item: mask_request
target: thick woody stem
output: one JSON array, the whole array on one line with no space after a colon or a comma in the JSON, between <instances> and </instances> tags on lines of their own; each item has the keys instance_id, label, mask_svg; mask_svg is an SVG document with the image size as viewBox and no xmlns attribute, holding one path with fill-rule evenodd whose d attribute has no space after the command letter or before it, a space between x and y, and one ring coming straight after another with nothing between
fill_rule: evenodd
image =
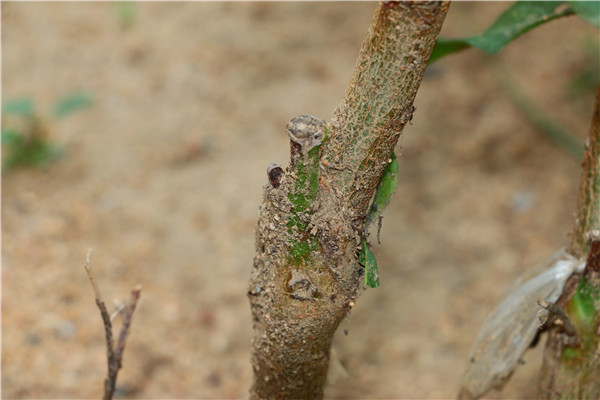
<instances>
[{"instance_id":1,"label":"thick woody stem","mask_svg":"<svg viewBox=\"0 0 600 400\"><path fill-rule=\"evenodd\" d=\"M569 280L557 304L564 308L568 319L572 320L576 333L576 345L570 345L564 333L557 329L550 330L545 350L540 382L540 397L544 399L571 398L600 398L600 358L598 352L600 348L600 244L597 231L600 227L600 85L599 87L592 122L584 156L575 225L572 234L569 252L577 257L582 257L587 251L588 255L583 276L573 275Z\"/></svg>"},{"instance_id":2,"label":"thick woody stem","mask_svg":"<svg viewBox=\"0 0 600 400\"><path fill-rule=\"evenodd\" d=\"M378 6L345 98L328 125L311 116L296 117L287 127L292 144L291 165L285 170L272 164L268 169L269 184L265 189L265 200L261 209L257 228L256 253L248 291L253 316L254 334L252 356L254 379L250 394L251 399L322 399L328 366L331 342L339 324L352 307L362 283L361 270L357 257L366 216L378 183L403 127L412 118L412 104L448 7L447 2L386 2Z\"/></svg>"}]
</instances>

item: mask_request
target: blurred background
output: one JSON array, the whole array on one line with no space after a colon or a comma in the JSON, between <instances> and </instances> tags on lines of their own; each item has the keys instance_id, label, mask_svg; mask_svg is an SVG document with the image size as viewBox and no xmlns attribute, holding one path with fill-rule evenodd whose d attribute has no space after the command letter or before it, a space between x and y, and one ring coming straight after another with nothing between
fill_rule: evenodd
<instances>
[{"instance_id":1,"label":"blurred background","mask_svg":"<svg viewBox=\"0 0 600 400\"><path fill-rule=\"evenodd\" d=\"M245 398L252 377L249 356L252 331L246 288L254 251L254 230L268 163L287 164L289 145L283 126L293 117L306 113L329 119L343 95L375 6L371 3L19 3L2 3L2 83L3 121L2 222L2 391L4 398L100 398L106 369L103 325L83 266L89 248L94 249L90 260L106 303L127 300L134 285L143 284L142 302L135 315L118 383L118 394L124 398ZM581 164L564 149L552 144L514 101L516 87L575 137L586 137L591 119L595 90L584 78L597 65L597 31L575 16L546 24L518 39L494 58L472 49L441 60L428 70L415 104L417 109L399 144L399 188L384 215L381 245L376 247L382 287L364 293L340 330L334 346L337 368L325 393L330 398L454 398L461 370L478 329L510 283L521 272L569 242ZM480 34L509 4L460 2L452 4L441 35L455 37ZM530 352L503 392L493 392L490 397L532 398L535 392L543 345Z\"/></svg>"}]
</instances>

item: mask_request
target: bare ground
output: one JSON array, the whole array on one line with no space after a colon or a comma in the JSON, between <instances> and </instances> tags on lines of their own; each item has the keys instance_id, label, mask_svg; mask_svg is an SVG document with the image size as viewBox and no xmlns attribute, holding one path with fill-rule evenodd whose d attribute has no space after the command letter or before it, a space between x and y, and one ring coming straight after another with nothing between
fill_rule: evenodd
<instances>
[{"instance_id":1,"label":"bare ground","mask_svg":"<svg viewBox=\"0 0 600 400\"><path fill-rule=\"evenodd\" d=\"M59 121L47 120L52 141L65 147L68 155L45 170L16 170L2 173L2 398L99 398L106 367L102 324L83 266L88 248L93 248L92 264L106 300L125 299L135 283L143 284L143 302L136 314L117 389L122 398L244 398L252 378L249 360L251 325L246 289L253 253L254 227L269 162L287 163L288 142L283 127L293 116L308 113L328 119L342 96L375 5L371 3L139 3L132 25L124 28L116 3L2 3L2 99L31 96L44 113L56 98L78 89L92 93L96 103L89 109ZM510 102L479 51L472 50L437 63L428 73L416 101L417 111L401 142L399 189L385 215L378 256L383 285L362 295L336 340L334 352L347 372L326 388L328 398L454 398L462 365L480 325L517 273L567 244L579 177L579 163L541 137ZM500 57L539 104L571 131L584 138L591 118L593 93L572 99L564 92L568 79L590 62L580 43L595 32L573 16L532 31L504 50ZM456 3L452 6L442 35L457 36L481 32L507 4ZM533 398L541 346L530 352L508 386L490 397Z\"/></svg>"}]
</instances>

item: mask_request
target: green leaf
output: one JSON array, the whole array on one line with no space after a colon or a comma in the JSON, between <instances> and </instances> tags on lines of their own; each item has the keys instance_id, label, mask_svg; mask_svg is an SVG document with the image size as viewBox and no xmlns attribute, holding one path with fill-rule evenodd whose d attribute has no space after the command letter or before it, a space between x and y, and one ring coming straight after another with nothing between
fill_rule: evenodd
<instances>
[{"instance_id":1,"label":"green leaf","mask_svg":"<svg viewBox=\"0 0 600 400\"><path fill-rule=\"evenodd\" d=\"M384 169L377 188L371 208L367 216L367 225L379 216L390 202L391 198L397 187L398 167L397 159L393 151L389 162ZM375 257L369 248L365 238L363 238L361 249L359 256L359 263L365 267L365 285L371 288L375 288L379 286L379 275L377 263Z\"/></svg>"},{"instance_id":2,"label":"green leaf","mask_svg":"<svg viewBox=\"0 0 600 400\"><path fill-rule=\"evenodd\" d=\"M544 1L517 1L508 9L481 35L468 39L470 44L483 50L490 53L495 54L507 44L521 35L542 24L557 18L573 14L573 10L562 2Z\"/></svg>"},{"instance_id":3,"label":"green leaf","mask_svg":"<svg viewBox=\"0 0 600 400\"><path fill-rule=\"evenodd\" d=\"M2 113L10 115L16 115L24 117L33 117L35 113L35 108L32 100L28 98L22 98L20 99L10 100L6 102L2 105Z\"/></svg>"},{"instance_id":4,"label":"green leaf","mask_svg":"<svg viewBox=\"0 0 600 400\"><path fill-rule=\"evenodd\" d=\"M83 108L89 107L93 102L92 97L85 93L74 93L60 99L54 106L53 111L53 115L57 118L63 117Z\"/></svg>"},{"instance_id":5,"label":"green leaf","mask_svg":"<svg viewBox=\"0 0 600 400\"><path fill-rule=\"evenodd\" d=\"M510 7L481 35L451 40L440 38L434 47L430 62L431 63L444 56L470 47L476 47L494 55L512 41L521 35L542 24L557 18L574 14L574 10L564 2L540 1L517 1Z\"/></svg>"},{"instance_id":6,"label":"green leaf","mask_svg":"<svg viewBox=\"0 0 600 400\"><path fill-rule=\"evenodd\" d=\"M368 221L371 221L380 215L389 203L396 189L397 185L398 169L399 167L397 159L393 151L390 158L391 160L385 167L376 191L372 206L368 216Z\"/></svg>"},{"instance_id":7,"label":"green leaf","mask_svg":"<svg viewBox=\"0 0 600 400\"><path fill-rule=\"evenodd\" d=\"M597 28L600 28L600 2L596 1L569 1L568 3L579 16L586 21Z\"/></svg>"},{"instance_id":8,"label":"green leaf","mask_svg":"<svg viewBox=\"0 0 600 400\"><path fill-rule=\"evenodd\" d=\"M362 242L361 251L359 255L359 262L365 269L365 285L371 288L375 288L379 286L379 275L377 263L375 257L369 248L369 247L365 238L362 238Z\"/></svg>"},{"instance_id":9,"label":"green leaf","mask_svg":"<svg viewBox=\"0 0 600 400\"><path fill-rule=\"evenodd\" d=\"M445 56L471 47L472 46L463 39L450 39L439 37L435 45L429 60L429 65L441 58Z\"/></svg>"}]
</instances>

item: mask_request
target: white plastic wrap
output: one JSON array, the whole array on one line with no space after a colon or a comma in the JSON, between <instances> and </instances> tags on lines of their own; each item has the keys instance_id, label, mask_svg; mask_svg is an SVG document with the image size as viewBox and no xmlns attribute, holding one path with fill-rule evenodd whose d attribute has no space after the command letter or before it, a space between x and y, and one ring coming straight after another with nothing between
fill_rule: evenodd
<instances>
[{"instance_id":1,"label":"white plastic wrap","mask_svg":"<svg viewBox=\"0 0 600 400\"><path fill-rule=\"evenodd\" d=\"M520 358L529 347L536 334L539 324L538 312L548 313L536 304L538 300L546 299L554 303L561 295L568 277L575 272L581 272L585 266L585 261L576 259L563 250L561 250L537 266L527 271L517 279L484 323L472 348L461 381L460 398L477 399L493 388L501 388L517 366Z\"/></svg>"}]
</instances>

